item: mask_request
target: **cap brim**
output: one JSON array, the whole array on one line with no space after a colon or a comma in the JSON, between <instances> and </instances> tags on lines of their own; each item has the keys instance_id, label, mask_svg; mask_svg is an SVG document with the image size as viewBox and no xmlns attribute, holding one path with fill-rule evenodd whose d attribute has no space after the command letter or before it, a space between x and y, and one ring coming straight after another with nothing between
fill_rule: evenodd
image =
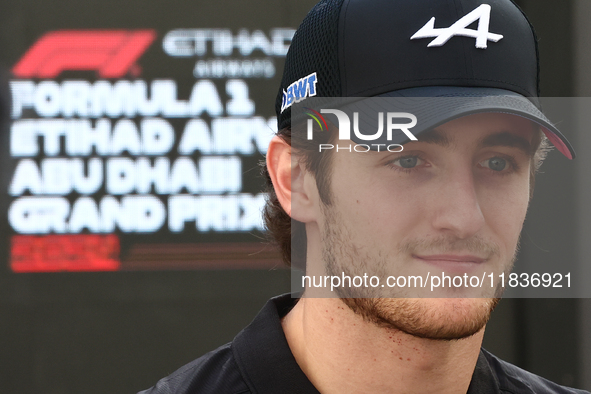
<instances>
[{"instance_id":1,"label":"cap brim","mask_svg":"<svg viewBox=\"0 0 591 394\"><path fill-rule=\"evenodd\" d=\"M393 99L397 111L408 112L416 116L418 121L416 126L412 128L412 134L417 136L451 120L477 113L504 113L517 115L531 120L540 125L543 132L554 146L569 159L575 159L575 152L571 144L534 103L537 98L527 98L514 92L502 89L469 87L421 87L394 91L373 98L357 100L347 105L346 113L352 110L365 113L387 112L391 111ZM383 141L377 140L373 143L403 144L411 140L403 133L398 133L391 140ZM369 130L376 126L367 120L376 117L364 117L366 120L359 120L361 130L365 126ZM357 143L367 143L354 135L352 135L352 140ZM379 100L379 98L391 98L387 100ZM382 138L386 138L385 132Z\"/></svg>"}]
</instances>

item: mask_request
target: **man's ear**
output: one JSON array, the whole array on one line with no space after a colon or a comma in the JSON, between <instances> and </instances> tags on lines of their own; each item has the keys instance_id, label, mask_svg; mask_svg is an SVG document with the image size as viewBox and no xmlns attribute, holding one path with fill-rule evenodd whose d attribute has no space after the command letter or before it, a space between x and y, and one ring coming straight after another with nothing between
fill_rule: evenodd
<instances>
[{"instance_id":1,"label":"man's ear","mask_svg":"<svg viewBox=\"0 0 591 394\"><path fill-rule=\"evenodd\" d=\"M310 222L315 220L314 209L314 202L318 201L315 181L310 173L306 170L304 165L296 157L292 155L292 147L277 135L270 142L266 157L267 168L273 184L275 192L280 203L286 213L294 219L304 223Z\"/></svg>"}]
</instances>

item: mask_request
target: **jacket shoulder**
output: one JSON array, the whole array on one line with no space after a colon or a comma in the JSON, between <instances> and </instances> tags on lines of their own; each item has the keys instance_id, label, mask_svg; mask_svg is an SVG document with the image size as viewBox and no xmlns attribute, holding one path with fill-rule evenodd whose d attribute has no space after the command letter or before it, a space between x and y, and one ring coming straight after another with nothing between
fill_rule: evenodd
<instances>
[{"instance_id":1,"label":"jacket shoulder","mask_svg":"<svg viewBox=\"0 0 591 394\"><path fill-rule=\"evenodd\" d=\"M512 393L551 394L590 394L589 392L559 385L546 379L522 369L512 364L502 360L491 354L483 350L486 357L491 368L494 372L498 380L501 392Z\"/></svg>"},{"instance_id":2,"label":"jacket shoulder","mask_svg":"<svg viewBox=\"0 0 591 394\"><path fill-rule=\"evenodd\" d=\"M173 373L157 382L155 386L137 394L191 394L195 393L204 394L244 394L251 393L242 376L233 355L232 348L232 344L228 343L183 366Z\"/></svg>"}]
</instances>

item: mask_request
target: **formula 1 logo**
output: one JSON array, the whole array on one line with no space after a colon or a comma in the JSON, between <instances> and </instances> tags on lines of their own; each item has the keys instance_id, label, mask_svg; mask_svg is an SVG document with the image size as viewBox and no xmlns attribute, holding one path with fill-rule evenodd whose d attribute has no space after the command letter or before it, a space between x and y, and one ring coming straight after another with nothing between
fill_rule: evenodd
<instances>
[{"instance_id":1,"label":"formula 1 logo","mask_svg":"<svg viewBox=\"0 0 591 394\"><path fill-rule=\"evenodd\" d=\"M137 60L147 49L156 37L155 30L64 30L46 33L33 45L13 68L12 71L16 77L25 78L55 78L62 72L68 70L95 70L100 78L119 78L125 76L135 64Z\"/></svg>"}]
</instances>

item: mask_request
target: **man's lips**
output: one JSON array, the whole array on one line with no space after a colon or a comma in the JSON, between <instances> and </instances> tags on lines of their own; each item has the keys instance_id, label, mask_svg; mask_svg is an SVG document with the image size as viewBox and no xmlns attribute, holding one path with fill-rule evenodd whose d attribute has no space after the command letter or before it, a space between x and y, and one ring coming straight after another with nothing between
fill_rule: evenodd
<instances>
[{"instance_id":1,"label":"man's lips","mask_svg":"<svg viewBox=\"0 0 591 394\"><path fill-rule=\"evenodd\" d=\"M413 257L428 262L445 262L470 263L479 264L484 262L488 259L472 255L459 255L441 254L439 255L413 255Z\"/></svg>"},{"instance_id":2,"label":"man's lips","mask_svg":"<svg viewBox=\"0 0 591 394\"><path fill-rule=\"evenodd\" d=\"M437 254L439 255L413 255L413 258L417 259L431 265L436 266L442 269L450 271L463 271L472 269L481 264L486 262L489 259L473 255Z\"/></svg>"}]
</instances>

